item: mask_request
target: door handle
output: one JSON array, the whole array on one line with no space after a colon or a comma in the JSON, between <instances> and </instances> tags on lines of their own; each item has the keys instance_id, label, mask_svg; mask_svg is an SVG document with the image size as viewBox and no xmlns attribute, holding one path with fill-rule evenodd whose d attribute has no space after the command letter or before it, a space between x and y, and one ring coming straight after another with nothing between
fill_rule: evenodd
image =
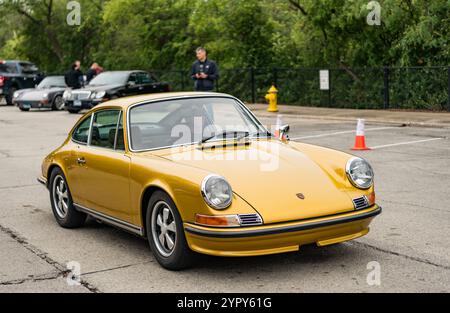
<instances>
[{"instance_id":1,"label":"door handle","mask_svg":"<svg viewBox=\"0 0 450 313\"><path fill-rule=\"evenodd\" d=\"M86 163L86 161L84 157L81 157L77 158L77 162L80 166L81 165Z\"/></svg>"}]
</instances>

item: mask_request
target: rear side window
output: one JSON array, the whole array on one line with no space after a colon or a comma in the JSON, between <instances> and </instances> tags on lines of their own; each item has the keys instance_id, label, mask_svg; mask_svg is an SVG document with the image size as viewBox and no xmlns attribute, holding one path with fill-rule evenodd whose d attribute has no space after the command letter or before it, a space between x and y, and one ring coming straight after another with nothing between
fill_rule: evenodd
<instances>
[{"instance_id":1,"label":"rear side window","mask_svg":"<svg viewBox=\"0 0 450 313\"><path fill-rule=\"evenodd\" d=\"M7 73L17 73L17 68L15 64L13 63L0 63L0 72Z\"/></svg>"},{"instance_id":2,"label":"rear side window","mask_svg":"<svg viewBox=\"0 0 450 313\"><path fill-rule=\"evenodd\" d=\"M116 136L120 113L120 110L104 110L98 112L94 114L94 119L92 125L91 136L91 140L90 145L93 146L106 148L111 149L115 149Z\"/></svg>"},{"instance_id":3,"label":"rear side window","mask_svg":"<svg viewBox=\"0 0 450 313\"><path fill-rule=\"evenodd\" d=\"M72 137L74 141L84 144L87 144L88 140L89 133L91 121L91 116L85 118L77 127L73 133Z\"/></svg>"}]
</instances>

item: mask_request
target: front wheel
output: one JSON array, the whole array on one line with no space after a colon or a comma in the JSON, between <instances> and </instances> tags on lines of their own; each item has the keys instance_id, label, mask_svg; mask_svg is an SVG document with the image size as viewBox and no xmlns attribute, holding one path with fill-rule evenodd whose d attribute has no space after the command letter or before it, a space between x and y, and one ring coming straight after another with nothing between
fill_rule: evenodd
<instances>
[{"instance_id":1,"label":"front wheel","mask_svg":"<svg viewBox=\"0 0 450 313\"><path fill-rule=\"evenodd\" d=\"M50 185L49 187L52 210L56 220L61 227L66 228L77 228L83 226L85 222L87 215L84 213L77 211L74 206L69 188L65 177L61 169L57 168L53 170L50 176Z\"/></svg>"},{"instance_id":2,"label":"front wheel","mask_svg":"<svg viewBox=\"0 0 450 313\"><path fill-rule=\"evenodd\" d=\"M62 97L62 96L59 95L55 97L52 104L52 110L57 110L59 111L64 109L65 105L64 101Z\"/></svg>"},{"instance_id":3,"label":"front wheel","mask_svg":"<svg viewBox=\"0 0 450 313\"><path fill-rule=\"evenodd\" d=\"M80 109L78 109L68 108L68 112L71 113L75 114L80 112Z\"/></svg>"},{"instance_id":4,"label":"front wheel","mask_svg":"<svg viewBox=\"0 0 450 313\"><path fill-rule=\"evenodd\" d=\"M149 200L146 219L147 238L152 251L159 264L165 268L171 270L179 270L187 268L192 265L195 255L193 251L189 249L184 233L182 220L174 203L170 197L165 193L161 191L156 191Z\"/></svg>"},{"instance_id":5,"label":"front wheel","mask_svg":"<svg viewBox=\"0 0 450 313\"><path fill-rule=\"evenodd\" d=\"M19 107L20 110L25 112L31 110L29 108L25 108L20 106Z\"/></svg>"}]
</instances>

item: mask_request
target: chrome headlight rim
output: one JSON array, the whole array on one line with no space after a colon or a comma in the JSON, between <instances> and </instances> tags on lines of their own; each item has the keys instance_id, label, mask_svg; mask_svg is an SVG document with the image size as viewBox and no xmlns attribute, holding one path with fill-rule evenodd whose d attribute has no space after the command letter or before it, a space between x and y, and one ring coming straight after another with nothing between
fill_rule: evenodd
<instances>
[{"instance_id":1,"label":"chrome headlight rim","mask_svg":"<svg viewBox=\"0 0 450 313\"><path fill-rule=\"evenodd\" d=\"M227 208L231 205L232 201L233 192L231 186L225 178L219 175L215 174L210 174L205 177L202 182L201 187L201 193L203 198L207 204L209 206L214 209L219 210L223 210ZM228 201L224 203L219 205L212 203L207 194L206 186L208 181L213 178L215 178L223 180L229 187L230 191L230 196Z\"/></svg>"},{"instance_id":2,"label":"chrome headlight rim","mask_svg":"<svg viewBox=\"0 0 450 313\"><path fill-rule=\"evenodd\" d=\"M369 189L373 186L374 182L374 173L372 168L369 162L368 162L364 159L360 157L351 157L347 162L345 169L348 180L350 181L353 186L359 189L365 190ZM358 184L353 178L351 171L352 169L352 163L356 161L361 161L365 163L369 168L371 172L371 176L370 183L365 185Z\"/></svg>"}]
</instances>

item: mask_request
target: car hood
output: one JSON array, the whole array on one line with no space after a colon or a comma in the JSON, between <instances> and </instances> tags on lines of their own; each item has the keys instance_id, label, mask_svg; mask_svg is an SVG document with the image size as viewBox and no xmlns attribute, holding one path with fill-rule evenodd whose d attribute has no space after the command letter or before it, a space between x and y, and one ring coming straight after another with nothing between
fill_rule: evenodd
<instances>
[{"instance_id":1,"label":"car hood","mask_svg":"<svg viewBox=\"0 0 450 313\"><path fill-rule=\"evenodd\" d=\"M205 145L203 149L192 146L182 151L175 148L151 152L172 161L207 170L225 177L232 187L233 192L245 200L259 212L265 223L273 223L311 218L341 213L354 210L350 195L346 191L347 186L344 181L340 181L323 166L321 166L295 146L274 140L254 140L248 145L243 144L232 147L223 147L211 149ZM333 158L332 153L328 157ZM343 161L342 167L346 167Z\"/></svg>"},{"instance_id":2,"label":"car hood","mask_svg":"<svg viewBox=\"0 0 450 313\"><path fill-rule=\"evenodd\" d=\"M19 99L18 98L19 101L24 100L42 100L45 93L50 94L56 92L62 92L66 89L64 88L48 88L44 89L31 89L21 90L21 95Z\"/></svg>"}]
</instances>

